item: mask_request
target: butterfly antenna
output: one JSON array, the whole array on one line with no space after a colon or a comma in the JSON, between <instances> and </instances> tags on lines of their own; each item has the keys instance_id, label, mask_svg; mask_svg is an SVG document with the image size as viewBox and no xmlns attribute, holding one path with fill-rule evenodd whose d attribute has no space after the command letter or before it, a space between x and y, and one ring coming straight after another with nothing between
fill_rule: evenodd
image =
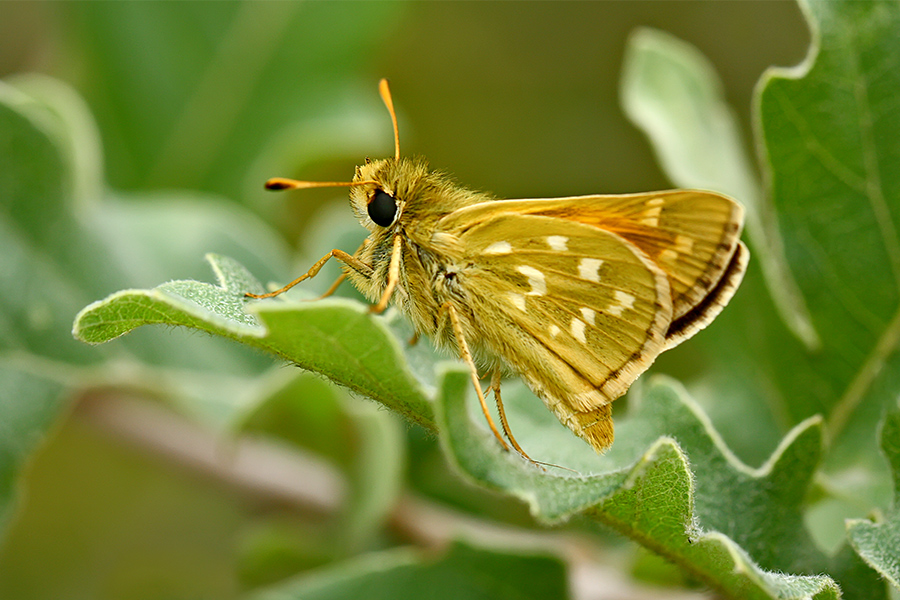
<instances>
[{"instance_id":1,"label":"butterfly antenna","mask_svg":"<svg viewBox=\"0 0 900 600\"><path fill-rule=\"evenodd\" d=\"M316 188L335 187L349 187L370 184L377 184L377 182L370 180L347 182L326 182L302 181L277 177L266 180L265 188L272 191Z\"/></svg>"},{"instance_id":2,"label":"butterfly antenna","mask_svg":"<svg viewBox=\"0 0 900 600\"><path fill-rule=\"evenodd\" d=\"M390 114L392 120L395 146L395 160L399 161L400 157L399 136L398 124L387 79L384 78L379 81L379 91L382 99Z\"/></svg>"}]
</instances>

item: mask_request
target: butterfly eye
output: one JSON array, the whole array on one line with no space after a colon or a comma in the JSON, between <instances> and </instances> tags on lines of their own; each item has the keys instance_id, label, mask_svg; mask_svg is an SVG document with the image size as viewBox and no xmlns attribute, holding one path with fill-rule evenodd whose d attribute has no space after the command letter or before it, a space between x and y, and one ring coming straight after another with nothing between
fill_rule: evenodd
<instances>
[{"instance_id":1,"label":"butterfly eye","mask_svg":"<svg viewBox=\"0 0 900 600\"><path fill-rule=\"evenodd\" d=\"M389 226L394 220L397 210L396 200L391 196L382 190L378 190L368 204L368 214L374 223L380 226L385 227Z\"/></svg>"}]
</instances>

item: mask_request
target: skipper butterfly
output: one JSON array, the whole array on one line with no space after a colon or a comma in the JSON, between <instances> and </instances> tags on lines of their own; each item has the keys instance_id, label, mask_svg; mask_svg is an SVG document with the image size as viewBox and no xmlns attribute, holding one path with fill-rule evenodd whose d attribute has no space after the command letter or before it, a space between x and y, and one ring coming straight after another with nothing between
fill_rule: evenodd
<instances>
[{"instance_id":1,"label":"skipper butterfly","mask_svg":"<svg viewBox=\"0 0 900 600\"><path fill-rule=\"evenodd\" d=\"M371 161L357 167L351 182L307 182L276 177L265 184L272 190L349 186L351 207L369 235L355 254L333 249L296 280L276 291L249 298L270 298L317 274L332 256L342 262L344 273L325 295L329 295L345 277L373 302L372 312L382 312L392 301L421 333L460 356L469 368L473 385L490 428L501 444L528 457L510 431L499 391L503 373L518 373L562 423L600 452L613 444L611 405L663 351L678 345L709 324L732 298L745 272L749 254L740 238L744 209L729 197L709 191L679 190L621 195L594 195L539 199L503 200L461 187L419 159L400 158L397 121L387 81L380 81L380 93L393 121L395 157ZM505 440L490 415L484 395L493 391ZM478 372L491 373L489 390L483 392Z\"/></svg>"}]
</instances>

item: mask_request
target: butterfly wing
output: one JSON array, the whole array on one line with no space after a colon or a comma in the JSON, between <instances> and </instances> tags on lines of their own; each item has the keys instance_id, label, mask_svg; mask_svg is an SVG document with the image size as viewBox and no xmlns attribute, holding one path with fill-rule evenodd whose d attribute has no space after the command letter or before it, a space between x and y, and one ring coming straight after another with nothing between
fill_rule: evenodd
<instances>
[{"instance_id":1,"label":"butterfly wing","mask_svg":"<svg viewBox=\"0 0 900 600\"><path fill-rule=\"evenodd\" d=\"M623 394L664 348L673 310L668 279L640 250L619 235L596 227L551 217L506 212L479 222L464 220L454 232L464 249L457 281L464 295L457 308L464 320L467 340L487 359L498 357L522 375L531 388L567 426L601 451L613 443L609 402Z\"/></svg>"},{"instance_id":2,"label":"butterfly wing","mask_svg":"<svg viewBox=\"0 0 900 600\"><path fill-rule=\"evenodd\" d=\"M635 245L658 267L667 275L671 289L674 321L686 316L714 290L727 272L733 285L726 286L733 294L746 266L746 247L743 261L731 261L738 249L743 220L743 209L738 203L724 195L706 191L690 190L672 190L660 192L622 195L599 195L529 200L509 200L475 205L451 214L448 219L456 220L458 224L477 222L479 215L495 214L499 212L548 216L590 225L615 233ZM720 302L727 303L731 296L718 295ZM681 332L701 329L685 327Z\"/></svg>"}]
</instances>

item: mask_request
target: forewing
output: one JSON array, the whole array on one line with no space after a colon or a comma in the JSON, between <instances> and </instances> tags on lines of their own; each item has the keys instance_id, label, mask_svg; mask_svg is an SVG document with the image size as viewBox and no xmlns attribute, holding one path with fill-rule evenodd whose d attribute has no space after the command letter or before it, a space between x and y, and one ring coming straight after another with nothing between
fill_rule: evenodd
<instances>
[{"instance_id":1,"label":"forewing","mask_svg":"<svg viewBox=\"0 0 900 600\"><path fill-rule=\"evenodd\" d=\"M713 192L690 190L674 190L661 192L621 195L602 195L526 200L512 200L478 204L452 213L441 224L463 229L476 223L485 215L501 213L550 216L593 226L616 234L632 243L667 275L672 295L673 319L678 319L690 312L715 288L728 268L737 249L743 222L743 208L732 199Z\"/></svg>"},{"instance_id":2,"label":"forewing","mask_svg":"<svg viewBox=\"0 0 900 600\"><path fill-rule=\"evenodd\" d=\"M481 343L522 373L534 390L546 393L545 401L563 401L574 412L595 409L622 395L663 349L672 311L667 277L633 245L616 234L591 226L556 218L505 213L458 232L465 254L464 286L473 318L484 323L479 328Z\"/></svg>"}]
</instances>

